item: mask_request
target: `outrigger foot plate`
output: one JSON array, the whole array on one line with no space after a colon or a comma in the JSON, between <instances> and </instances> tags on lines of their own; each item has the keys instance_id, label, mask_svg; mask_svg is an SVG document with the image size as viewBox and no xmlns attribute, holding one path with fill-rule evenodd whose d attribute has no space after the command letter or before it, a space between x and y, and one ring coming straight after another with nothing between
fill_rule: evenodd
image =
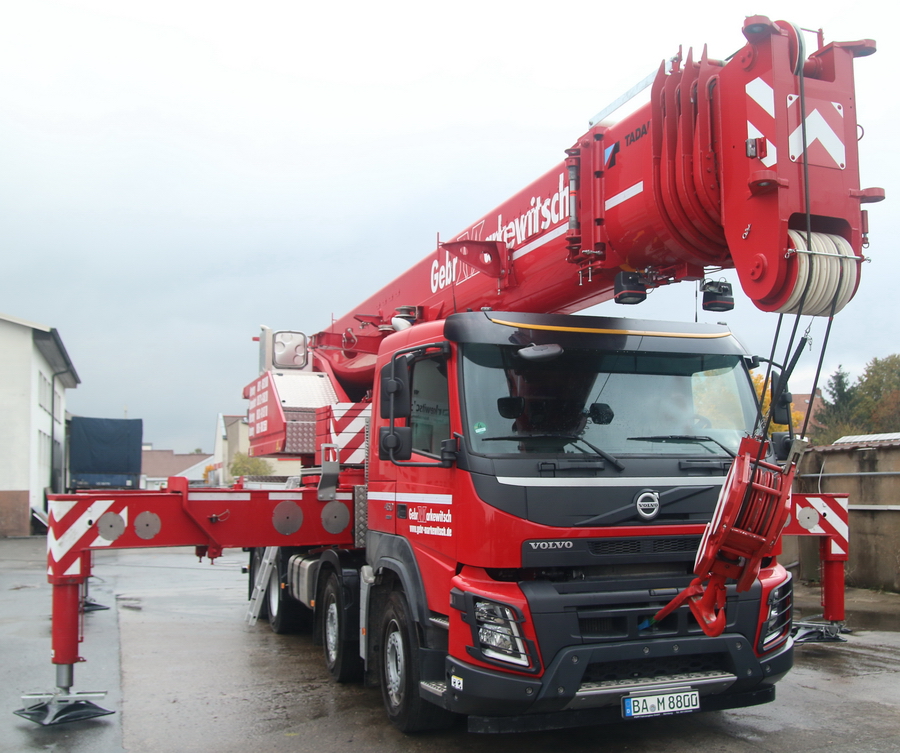
<instances>
[{"instance_id":1,"label":"outrigger foot plate","mask_svg":"<svg viewBox=\"0 0 900 753\"><path fill-rule=\"evenodd\" d=\"M846 628L842 622L793 622L793 635L794 643L821 642L835 642L842 643L848 640L841 635L852 633L850 629Z\"/></svg>"},{"instance_id":2,"label":"outrigger foot plate","mask_svg":"<svg viewBox=\"0 0 900 753\"><path fill-rule=\"evenodd\" d=\"M12 712L23 718L44 726L80 721L116 713L114 711L103 708L94 703L91 699L100 699L106 696L106 692L84 692L86 693L56 694L29 694L21 696L25 707Z\"/></svg>"}]
</instances>

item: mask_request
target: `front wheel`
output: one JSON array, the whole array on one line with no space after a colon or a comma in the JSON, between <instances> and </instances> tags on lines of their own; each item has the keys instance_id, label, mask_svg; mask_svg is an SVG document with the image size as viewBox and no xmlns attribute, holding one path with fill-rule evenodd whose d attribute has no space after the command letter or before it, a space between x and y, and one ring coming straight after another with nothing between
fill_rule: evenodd
<instances>
[{"instance_id":1,"label":"front wheel","mask_svg":"<svg viewBox=\"0 0 900 753\"><path fill-rule=\"evenodd\" d=\"M335 681L343 683L360 678L362 671L362 661L358 650L359 646L356 641L344 639L345 632L345 613L343 593L338 576L332 572L327 579L323 594L322 625L321 623L325 659L327 668Z\"/></svg>"},{"instance_id":2,"label":"front wheel","mask_svg":"<svg viewBox=\"0 0 900 753\"><path fill-rule=\"evenodd\" d=\"M403 592L395 591L390 594L382 616L381 625L380 681L383 699L388 716L392 723L403 732L413 732L444 729L452 725L455 717L452 713L423 699L419 692L420 668L417 661L419 644L416 628L409 615L409 609Z\"/></svg>"}]
</instances>

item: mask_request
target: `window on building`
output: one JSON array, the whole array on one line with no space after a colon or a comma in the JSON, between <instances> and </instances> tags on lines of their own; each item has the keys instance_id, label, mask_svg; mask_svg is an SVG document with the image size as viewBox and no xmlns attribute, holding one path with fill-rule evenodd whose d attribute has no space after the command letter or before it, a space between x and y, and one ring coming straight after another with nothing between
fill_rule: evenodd
<instances>
[{"instance_id":1,"label":"window on building","mask_svg":"<svg viewBox=\"0 0 900 753\"><path fill-rule=\"evenodd\" d=\"M49 414L51 410L52 400L52 390L51 383L42 372L39 375L39 406Z\"/></svg>"}]
</instances>

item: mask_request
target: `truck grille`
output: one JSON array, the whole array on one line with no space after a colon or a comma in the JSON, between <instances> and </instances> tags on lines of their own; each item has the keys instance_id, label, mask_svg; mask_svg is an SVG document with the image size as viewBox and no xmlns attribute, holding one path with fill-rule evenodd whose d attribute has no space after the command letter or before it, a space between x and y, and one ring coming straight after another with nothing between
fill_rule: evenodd
<instances>
[{"instance_id":1,"label":"truck grille","mask_svg":"<svg viewBox=\"0 0 900 753\"><path fill-rule=\"evenodd\" d=\"M687 536L685 537L652 538L606 539L593 540L589 542L588 547L591 554L596 556L649 555L680 553L688 553L695 554L699 546L701 537L697 536Z\"/></svg>"},{"instance_id":2,"label":"truck grille","mask_svg":"<svg viewBox=\"0 0 900 753\"><path fill-rule=\"evenodd\" d=\"M651 619L668 601L667 596L660 599L618 604L604 604L593 608L581 607L577 611L579 629L583 642L619 641L625 639L646 639L691 636L701 634L702 630L696 619L687 607L683 606L671 613L660 622L647 626ZM737 609L726 610L726 618L730 627L735 623ZM735 603L729 599L729 604Z\"/></svg>"}]
</instances>

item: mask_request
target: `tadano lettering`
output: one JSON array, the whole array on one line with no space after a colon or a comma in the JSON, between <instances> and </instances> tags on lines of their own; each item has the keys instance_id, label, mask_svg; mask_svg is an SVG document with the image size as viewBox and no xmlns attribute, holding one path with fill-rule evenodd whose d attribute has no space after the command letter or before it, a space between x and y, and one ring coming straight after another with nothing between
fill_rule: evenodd
<instances>
[{"instance_id":1,"label":"tadano lettering","mask_svg":"<svg viewBox=\"0 0 900 753\"><path fill-rule=\"evenodd\" d=\"M625 140L626 146L630 146L638 140L648 135L650 123L649 121L639 127L638 127L632 132L625 135Z\"/></svg>"}]
</instances>

